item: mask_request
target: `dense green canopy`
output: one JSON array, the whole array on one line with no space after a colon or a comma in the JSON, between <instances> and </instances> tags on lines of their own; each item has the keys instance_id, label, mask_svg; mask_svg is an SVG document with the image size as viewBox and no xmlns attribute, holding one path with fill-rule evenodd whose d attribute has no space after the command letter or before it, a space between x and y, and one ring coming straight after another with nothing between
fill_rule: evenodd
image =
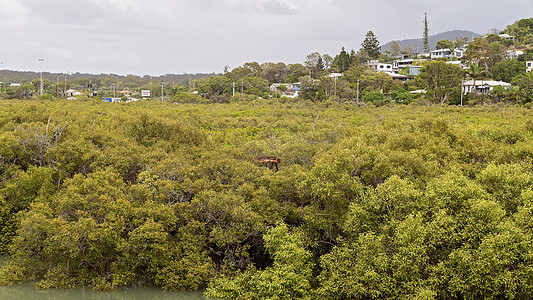
<instances>
[{"instance_id":1,"label":"dense green canopy","mask_svg":"<svg viewBox=\"0 0 533 300\"><path fill-rule=\"evenodd\" d=\"M6 265L0 269L0 282L5 285L34 279L40 288L58 288L88 285L100 290L133 285L150 285L172 290L204 289L209 297L252 299L381 299L385 298L448 299L533 298L533 225L533 133L532 112L526 106L492 105L473 107L405 105L386 105L378 108L348 103L260 100L222 104L181 104L144 102L121 104L92 101L0 101L0 250L10 256ZM267 169L255 158L259 156L274 156L280 159L279 171Z\"/></svg>"}]
</instances>

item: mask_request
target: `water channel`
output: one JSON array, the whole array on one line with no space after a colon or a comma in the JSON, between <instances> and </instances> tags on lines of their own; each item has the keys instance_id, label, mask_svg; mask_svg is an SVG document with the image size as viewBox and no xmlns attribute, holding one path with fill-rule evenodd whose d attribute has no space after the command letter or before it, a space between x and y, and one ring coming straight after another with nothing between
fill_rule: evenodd
<instances>
[{"instance_id":1,"label":"water channel","mask_svg":"<svg viewBox=\"0 0 533 300\"><path fill-rule=\"evenodd\" d=\"M44 290L36 289L33 282L12 286L0 286L0 299L5 300L19 300L23 299L32 300L118 300L197 300L205 300L201 292L168 292L153 288L138 288L122 289L111 292L107 292L95 291L90 288L66 289L56 289Z\"/></svg>"},{"instance_id":2,"label":"water channel","mask_svg":"<svg viewBox=\"0 0 533 300\"><path fill-rule=\"evenodd\" d=\"M35 288L35 283L25 283L20 285L8 286L0 286L0 299L3 300L68 300L155 300L201 300L208 299L203 297L202 292L168 292L160 289L147 287L139 288L125 288L110 292L95 291L90 288L64 289L57 289L43 290ZM5 257L0 257L0 267L5 261Z\"/></svg>"}]
</instances>

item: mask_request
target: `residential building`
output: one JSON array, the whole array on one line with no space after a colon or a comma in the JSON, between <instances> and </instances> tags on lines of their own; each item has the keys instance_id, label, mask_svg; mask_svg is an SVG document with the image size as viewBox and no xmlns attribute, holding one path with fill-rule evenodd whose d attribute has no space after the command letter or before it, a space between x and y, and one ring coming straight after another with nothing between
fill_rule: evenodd
<instances>
[{"instance_id":1,"label":"residential building","mask_svg":"<svg viewBox=\"0 0 533 300\"><path fill-rule=\"evenodd\" d=\"M453 56L454 56L459 59L463 58L465 54L466 50L465 48L457 48L459 49L454 49L454 51Z\"/></svg>"},{"instance_id":2,"label":"residential building","mask_svg":"<svg viewBox=\"0 0 533 300\"><path fill-rule=\"evenodd\" d=\"M452 61L448 61L445 63L459 66L464 69L462 62L457 60L450 60Z\"/></svg>"},{"instance_id":3,"label":"residential building","mask_svg":"<svg viewBox=\"0 0 533 300\"><path fill-rule=\"evenodd\" d=\"M473 91L475 91L479 93L487 93L492 90L495 86L502 86L505 88L510 88L511 84L504 82L500 81L486 80L468 80L463 82L463 92L465 93L469 93Z\"/></svg>"},{"instance_id":4,"label":"residential building","mask_svg":"<svg viewBox=\"0 0 533 300\"><path fill-rule=\"evenodd\" d=\"M338 79L344 75L341 73L331 73L326 76L333 78Z\"/></svg>"},{"instance_id":5,"label":"residential building","mask_svg":"<svg viewBox=\"0 0 533 300\"><path fill-rule=\"evenodd\" d=\"M430 57L431 59L448 58L452 56L452 51L449 49L438 49L430 52Z\"/></svg>"},{"instance_id":6,"label":"residential building","mask_svg":"<svg viewBox=\"0 0 533 300\"><path fill-rule=\"evenodd\" d=\"M392 72L393 70L393 64L383 63L376 61L370 61L367 65L371 67L374 70L378 72L382 71L385 72Z\"/></svg>"},{"instance_id":7,"label":"residential building","mask_svg":"<svg viewBox=\"0 0 533 300\"><path fill-rule=\"evenodd\" d=\"M512 50L508 50L507 52L507 56L512 59L513 58L517 58L522 55L524 54L524 49L516 49Z\"/></svg>"},{"instance_id":8,"label":"residential building","mask_svg":"<svg viewBox=\"0 0 533 300\"><path fill-rule=\"evenodd\" d=\"M82 95L82 93L77 91L73 89L70 89L68 90L64 93L68 96L77 96Z\"/></svg>"},{"instance_id":9,"label":"residential building","mask_svg":"<svg viewBox=\"0 0 533 300\"><path fill-rule=\"evenodd\" d=\"M397 60L393 61L393 69L403 69L404 67L408 67L412 65L413 64L415 60L413 59L400 59L402 60Z\"/></svg>"},{"instance_id":10,"label":"residential building","mask_svg":"<svg viewBox=\"0 0 533 300\"><path fill-rule=\"evenodd\" d=\"M501 39L508 40L514 40L515 38L516 37L506 34L500 34L498 35Z\"/></svg>"},{"instance_id":11,"label":"residential building","mask_svg":"<svg viewBox=\"0 0 533 300\"><path fill-rule=\"evenodd\" d=\"M413 76L408 76L400 74L399 74L392 72L387 72L385 73L389 75L394 79L392 80L404 82L411 79L415 79L414 78Z\"/></svg>"},{"instance_id":12,"label":"residential building","mask_svg":"<svg viewBox=\"0 0 533 300\"><path fill-rule=\"evenodd\" d=\"M422 66L410 66L409 69L409 76L418 76L420 73L420 69L421 71Z\"/></svg>"},{"instance_id":13,"label":"residential building","mask_svg":"<svg viewBox=\"0 0 533 300\"><path fill-rule=\"evenodd\" d=\"M290 84L286 83L275 83L270 86L270 90L274 93L278 94L282 96L291 97L296 97L301 89L301 84L299 81L298 83L294 83Z\"/></svg>"},{"instance_id":14,"label":"residential building","mask_svg":"<svg viewBox=\"0 0 533 300\"><path fill-rule=\"evenodd\" d=\"M527 72L531 72L529 71L533 70L533 61L526 61Z\"/></svg>"}]
</instances>

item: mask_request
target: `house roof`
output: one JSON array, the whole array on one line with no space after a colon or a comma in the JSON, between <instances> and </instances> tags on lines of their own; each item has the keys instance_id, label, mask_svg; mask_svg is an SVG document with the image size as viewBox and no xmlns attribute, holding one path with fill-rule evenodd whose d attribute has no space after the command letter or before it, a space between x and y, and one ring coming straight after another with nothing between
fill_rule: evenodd
<instances>
[{"instance_id":1,"label":"house roof","mask_svg":"<svg viewBox=\"0 0 533 300\"><path fill-rule=\"evenodd\" d=\"M431 53L445 52L447 51L451 52L451 50L447 48L443 48L445 49L439 49L431 51Z\"/></svg>"},{"instance_id":2,"label":"house roof","mask_svg":"<svg viewBox=\"0 0 533 300\"><path fill-rule=\"evenodd\" d=\"M408 76L400 74L393 72L383 72L389 75L394 79L409 79L413 78L412 76Z\"/></svg>"},{"instance_id":3,"label":"house roof","mask_svg":"<svg viewBox=\"0 0 533 300\"><path fill-rule=\"evenodd\" d=\"M510 87L511 85L510 83L502 82L503 81L485 80L476 80L475 82L475 86L499 86ZM469 81L464 81L463 85L466 86L472 86L474 85L474 81L472 80L467 80Z\"/></svg>"},{"instance_id":4,"label":"house roof","mask_svg":"<svg viewBox=\"0 0 533 300\"><path fill-rule=\"evenodd\" d=\"M341 73L331 73L326 76L331 77L336 77L338 78L344 75Z\"/></svg>"}]
</instances>

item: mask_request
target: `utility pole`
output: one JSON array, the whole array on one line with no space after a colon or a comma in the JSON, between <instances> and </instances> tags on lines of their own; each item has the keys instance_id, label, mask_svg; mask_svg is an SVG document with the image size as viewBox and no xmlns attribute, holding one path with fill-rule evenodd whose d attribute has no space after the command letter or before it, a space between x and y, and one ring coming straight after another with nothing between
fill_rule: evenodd
<instances>
[{"instance_id":1,"label":"utility pole","mask_svg":"<svg viewBox=\"0 0 533 300\"><path fill-rule=\"evenodd\" d=\"M41 66L40 77L40 96L43 96L43 77L42 72L43 74L42 68ZM42 62L45 60L41 58L37 59L41 62Z\"/></svg>"},{"instance_id":2,"label":"utility pole","mask_svg":"<svg viewBox=\"0 0 533 300\"><path fill-rule=\"evenodd\" d=\"M67 75L71 74L69 73L71 72L67 72L67 74L65 74L65 78L64 89L64 97L66 97L67 85Z\"/></svg>"},{"instance_id":3,"label":"utility pole","mask_svg":"<svg viewBox=\"0 0 533 300\"><path fill-rule=\"evenodd\" d=\"M164 100L164 83L165 82L161 81L161 101L163 104Z\"/></svg>"},{"instance_id":4,"label":"utility pole","mask_svg":"<svg viewBox=\"0 0 533 300\"><path fill-rule=\"evenodd\" d=\"M461 82L461 98L460 98L461 100L460 105L463 106L463 97L464 91L463 93L464 85L464 79L462 79Z\"/></svg>"},{"instance_id":5,"label":"utility pole","mask_svg":"<svg viewBox=\"0 0 533 300\"><path fill-rule=\"evenodd\" d=\"M337 78L338 77L334 76L334 94L336 97L337 93Z\"/></svg>"},{"instance_id":6,"label":"utility pole","mask_svg":"<svg viewBox=\"0 0 533 300\"><path fill-rule=\"evenodd\" d=\"M359 98L359 77L357 80L357 90L356 99L356 103L358 106Z\"/></svg>"}]
</instances>

